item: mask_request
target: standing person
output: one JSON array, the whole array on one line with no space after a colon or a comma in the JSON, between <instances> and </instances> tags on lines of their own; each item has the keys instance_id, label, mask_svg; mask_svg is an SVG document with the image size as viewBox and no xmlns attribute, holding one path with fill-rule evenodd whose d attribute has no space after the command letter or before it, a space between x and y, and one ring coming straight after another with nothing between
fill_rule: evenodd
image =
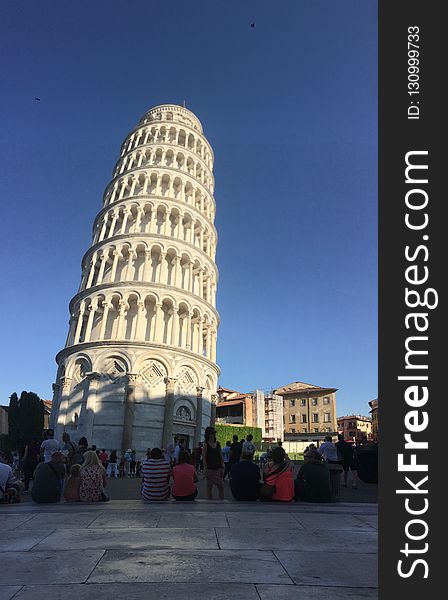
<instances>
[{"instance_id":1,"label":"standing person","mask_svg":"<svg viewBox=\"0 0 448 600\"><path fill-rule=\"evenodd\" d=\"M124 453L123 460L123 477L130 477L130 466L132 459L132 451L133 450L129 449Z\"/></svg>"},{"instance_id":2,"label":"standing person","mask_svg":"<svg viewBox=\"0 0 448 600\"><path fill-rule=\"evenodd\" d=\"M320 455L330 464L339 464L340 462L336 446L332 441L332 436L329 435L325 437L325 441L321 444L318 450Z\"/></svg>"},{"instance_id":3,"label":"standing person","mask_svg":"<svg viewBox=\"0 0 448 600\"><path fill-rule=\"evenodd\" d=\"M86 437L81 437L78 442L78 445L79 451L82 455L83 454L88 450L88 442Z\"/></svg>"},{"instance_id":4,"label":"standing person","mask_svg":"<svg viewBox=\"0 0 448 600\"><path fill-rule=\"evenodd\" d=\"M352 473L352 486L355 490L357 487L357 479L358 481L357 472L355 469L354 452L352 445L346 442L342 434L338 434L338 442L335 444L337 449L338 456L341 462L343 468L344 476L344 487L347 487L349 469Z\"/></svg>"},{"instance_id":5,"label":"standing person","mask_svg":"<svg viewBox=\"0 0 448 600\"><path fill-rule=\"evenodd\" d=\"M173 464L174 460L174 453L175 447L172 441L167 446L167 447L165 451L165 460L171 465Z\"/></svg>"},{"instance_id":6,"label":"standing person","mask_svg":"<svg viewBox=\"0 0 448 600\"><path fill-rule=\"evenodd\" d=\"M72 464L78 464L74 460L75 456L77 455L78 449L74 443L70 440L70 436L67 432L63 432L62 437L62 451L66 459L67 470L70 470Z\"/></svg>"},{"instance_id":7,"label":"standing person","mask_svg":"<svg viewBox=\"0 0 448 600\"><path fill-rule=\"evenodd\" d=\"M103 467L107 470L108 464L108 460L109 458L108 454L104 448L103 448L99 454L99 458L101 462Z\"/></svg>"},{"instance_id":8,"label":"standing person","mask_svg":"<svg viewBox=\"0 0 448 600\"><path fill-rule=\"evenodd\" d=\"M113 449L110 455L107 470L107 476L110 477L113 475L116 478L118 478L118 468L117 464L118 462L117 451Z\"/></svg>"},{"instance_id":9,"label":"standing person","mask_svg":"<svg viewBox=\"0 0 448 600\"><path fill-rule=\"evenodd\" d=\"M216 439L216 430L212 427L207 427L205 431L205 440L203 448L203 456L205 475L207 482L207 496L210 501L212 498L212 490L214 485L216 485L218 489L219 499L224 500L224 487L223 483L224 465L220 443Z\"/></svg>"},{"instance_id":10,"label":"standing person","mask_svg":"<svg viewBox=\"0 0 448 600\"><path fill-rule=\"evenodd\" d=\"M243 452L241 460L233 465L230 472L230 486L234 499L238 501L255 501L259 499L260 479L260 471L258 466L253 463L253 454Z\"/></svg>"},{"instance_id":11,"label":"standing person","mask_svg":"<svg viewBox=\"0 0 448 600\"><path fill-rule=\"evenodd\" d=\"M224 464L224 470L223 481L226 481L226 477L229 475L230 471L231 463L230 464L231 442L227 441L225 446L223 447L222 452Z\"/></svg>"},{"instance_id":12,"label":"standing person","mask_svg":"<svg viewBox=\"0 0 448 600\"><path fill-rule=\"evenodd\" d=\"M64 479L66 474L65 463L65 456L58 450L52 454L50 461L39 463L34 473L34 483L31 492L32 499L37 503L56 503L60 501Z\"/></svg>"},{"instance_id":13,"label":"standing person","mask_svg":"<svg viewBox=\"0 0 448 600\"><path fill-rule=\"evenodd\" d=\"M176 501L193 501L197 496L197 489L196 484L198 480L195 467L189 462L190 456L188 452L184 451L178 455L177 463L172 470L173 485L172 490L172 495Z\"/></svg>"},{"instance_id":14,"label":"standing person","mask_svg":"<svg viewBox=\"0 0 448 600\"><path fill-rule=\"evenodd\" d=\"M80 470L80 483L79 494L81 502L98 502L102 500L102 496L107 482L106 477L106 473L95 451L91 450L86 452L84 456L85 460Z\"/></svg>"},{"instance_id":15,"label":"standing person","mask_svg":"<svg viewBox=\"0 0 448 600\"><path fill-rule=\"evenodd\" d=\"M178 440L178 438L175 438L175 444L173 456L174 462L176 464L179 454L184 450L184 448L181 440Z\"/></svg>"},{"instance_id":16,"label":"standing person","mask_svg":"<svg viewBox=\"0 0 448 600\"><path fill-rule=\"evenodd\" d=\"M143 500L156 501L164 501L168 499L170 494L170 487L169 482L171 470L170 464L163 456L162 451L158 448L153 448L150 453L150 457L143 461L141 468L142 478L142 487L141 492Z\"/></svg>"},{"instance_id":17,"label":"standing person","mask_svg":"<svg viewBox=\"0 0 448 600\"><path fill-rule=\"evenodd\" d=\"M47 463L51 461L53 453L61 451L61 445L59 441L54 438L54 429L47 429L47 439L43 441L40 447L40 451L43 452L44 462Z\"/></svg>"},{"instance_id":18,"label":"standing person","mask_svg":"<svg viewBox=\"0 0 448 600\"><path fill-rule=\"evenodd\" d=\"M264 479L264 484L270 488L271 492L269 497L261 493L262 499L267 500L286 502L290 502L295 498L295 493L292 468L290 464L286 459L286 455L285 451L282 447L278 446L273 449L271 454L272 462L268 466Z\"/></svg>"},{"instance_id":19,"label":"standing person","mask_svg":"<svg viewBox=\"0 0 448 600\"><path fill-rule=\"evenodd\" d=\"M40 451L40 447L41 445L36 437L33 437L31 441L25 446L23 461L24 465L24 492L27 493L29 489L29 483L33 476L34 472L37 467L39 461Z\"/></svg>"},{"instance_id":20,"label":"standing person","mask_svg":"<svg viewBox=\"0 0 448 600\"><path fill-rule=\"evenodd\" d=\"M252 442L253 438L253 434L248 434L245 441L243 442L242 447L242 454L250 454L254 455L255 451L255 447L253 443Z\"/></svg>"},{"instance_id":21,"label":"standing person","mask_svg":"<svg viewBox=\"0 0 448 600\"><path fill-rule=\"evenodd\" d=\"M136 458L136 454L135 450L132 450L131 455L131 459L129 465L130 475L131 477L135 477L136 475L136 463L137 465Z\"/></svg>"},{"instance_id":22,"label":"standing person","mask_svg":"<svg viewBox=\"0 0 448 600\"><path fill-rule=\"evenodd\" d=\"M233 435L232 442L231 446L230 459L231 466L239 461L241 456L242 450L242 446L238 441L238 437L237 435Z\"/></svg>"},{"instance_id":23,"label":"standing person","mask_svg":"<svg viewBox=\"0 0 448 600\"><path fill-rule=\"evenodd\" d=\"M203 468L202 460L203 446L203 442L199 442L199 444L197 448L196 449L195 456L195 460L196 468L197 472L202 472Z\"/></svg>"}]
</instances>

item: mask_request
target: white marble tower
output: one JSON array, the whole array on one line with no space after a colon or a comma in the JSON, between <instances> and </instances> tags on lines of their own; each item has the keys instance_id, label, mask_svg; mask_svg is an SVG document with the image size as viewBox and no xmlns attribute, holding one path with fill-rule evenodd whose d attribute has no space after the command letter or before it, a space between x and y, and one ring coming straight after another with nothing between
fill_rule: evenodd
<instances>
[{"instance_id":1,"label":"white marble tower","mask_svg":"<svg viewBox=\"0 0 448 600\"><path fill-rule=\"evenodd\" d=\"M215 211L212 149L204 136L201 123L191 111L178 105L161 105L149 110L125 139L110 182L104 193L103 205L94 222L92 244L83 257L81 285L70 303L70 325L65 347L56 357L58 368L53 398L51 422L59 439L65 429L76 442L82 435L100 448L143 451L148 447L165 447L177 434L186 438L190 448L200 440L204 429L210 422L219 369L216 363L216 340L219 317L215 307L218 273L215 263L217 233L214 225Z\"/></svg>"}]
</instances>

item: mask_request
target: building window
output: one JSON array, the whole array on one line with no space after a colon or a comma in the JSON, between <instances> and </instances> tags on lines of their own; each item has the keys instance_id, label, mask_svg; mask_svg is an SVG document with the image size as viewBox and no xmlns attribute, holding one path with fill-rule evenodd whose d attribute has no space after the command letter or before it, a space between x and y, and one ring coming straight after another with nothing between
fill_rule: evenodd
<instances>
[{"instance_id":1,"label":"building window","mask_svg":"<svg viewBox=\"0 0 448 600\"><path fill-rule=\"evenodd\" d=\"M330 402L330 398L328 397L324 397L323 402L323 404L328 405Z\"/></svg>"},{"instance_id":2,"label":"building window","mask_svg":"<svg viewBox=\"0 0 448 600\"><path fill-rule=\"evenodd\" d=\"M306 406L306 399L301 399L301 405L302 407Z\"/></svg>"},{"instance_id":3,"label":"building window","mask_svg":"<svg viewBox=\"0 0 448 600\"><path fill-rule=\"evenodd\" d=\"M314 428L314 433L318 433L319 431L319 429L318 428Z\"/></svg>"},{"instance_id":4,"label":"building window","mask_svg":"<svg viewBox=\"0 0 448 600\"><path fill-rule=\"evenodd\" d=\"M296 416L294 415L289 415L289 423L291 424L295 424L296 422Z\"/></svg>"},{"instance_id":5,"label":"building window","mask_svg":"<svg viewBox=\"0 0 448 600\"><path fill-rule=\"evenodd\" d=\"M295 407L295 399L291 399L293 400L290 400L290 407Z\"/></svg>"},{"instance_id":6,"label":"building window","mask_svg":"<svg viewBox=\"0 0 448 600\"><path fill-rule=\"evenodd\" d=\"M302 433L308 433L308 428L304 427L302 431L304 432Z\"/></svg>"},{"instance_id":7,"label":"building window","mask_svg":"<svg viewBox=\"0 0 448 600\"><path fill-rule=\"evenodd\" d=\"M296 432L296 429L295 428L291 428L291 432L294 433Z\"/></svg>"},{"instance_id":8,"label":"building window","mask_svg":"<svg viewBox=\"0 0 448 600\"><path fill-rule=\"evenodd\" d=\"M312 398L311 401L312 406L317 406L317 398Z\"/></svg>"},{"instance_id":9,"label":"building window","mask_svg":"<svg viewBox=\"0 0 448 600\"><path fill-rule=\"evenodd\" d=\"M312 422L314 423L318 423L319 421L319 414L317 413L313 413L312 418Z\"/></svg>"},{"instance_id":10,"label":"building window","mask_svg":"<svg viewBox=\"0 0 448 600\"><path fill-rule=\"evenodd\" d=\"M328 412L324 413L324 422L327 423L331 422L330 413L326 413Z\"/></svg>"},{"instance_id":11,"label":"building window","mask_svg":"<svg viewBox=\"0 0 448 600\"><path fill-rule=\"evenodd\" d=\"M302 414L301 417L301 422L303 423L307 423L307 416L306 414Z\"/></svg>"},{"instance_id":12,"label":"building window","mask_svg":"<svg viewBox=\"0 0 448 600\"><path fill-rule=\"evenodd\" d=\"M331 428L326 428L327 433L328 432L331 432Z\"/></svg>"}]
</instances>

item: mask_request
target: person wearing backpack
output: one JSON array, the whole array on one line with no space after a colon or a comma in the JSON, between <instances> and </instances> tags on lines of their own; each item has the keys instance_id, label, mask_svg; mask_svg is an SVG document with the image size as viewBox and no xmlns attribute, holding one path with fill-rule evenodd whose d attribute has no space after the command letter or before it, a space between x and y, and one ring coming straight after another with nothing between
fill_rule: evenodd
<instances>
[{"instance_id":1,"label":"person wearing backpack","mask_svg":"<svg viewBox=\"0 0 448 600\"><path fill-rule=\"evenodd\" d=\"M66 474L65 463L65 458L61 451L57 451L53 453L49 462L43 462L39 463L34 473L34 484L31 491L31 496L34 502L39 503L56 503L60 501L64 479Z\"/></svg>"}]
</instances>

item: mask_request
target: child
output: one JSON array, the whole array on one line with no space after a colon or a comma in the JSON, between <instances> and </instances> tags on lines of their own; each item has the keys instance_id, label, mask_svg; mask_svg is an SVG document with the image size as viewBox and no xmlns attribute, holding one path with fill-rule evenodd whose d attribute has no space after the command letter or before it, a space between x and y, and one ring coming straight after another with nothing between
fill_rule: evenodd
<instances>
[{"instance_id":1,"label":"child","mask_svg":"<svg viewBox=\"0 0 448 600\"><path fill-rule=\"evenodd\" d=\"M64 499L68 502L79 502L80 500L79 490L80 486L80 473L81 465L77 464L73 464L70 470L70 474L66 482L63 493Z\"/></svg>"}]
</instances>

